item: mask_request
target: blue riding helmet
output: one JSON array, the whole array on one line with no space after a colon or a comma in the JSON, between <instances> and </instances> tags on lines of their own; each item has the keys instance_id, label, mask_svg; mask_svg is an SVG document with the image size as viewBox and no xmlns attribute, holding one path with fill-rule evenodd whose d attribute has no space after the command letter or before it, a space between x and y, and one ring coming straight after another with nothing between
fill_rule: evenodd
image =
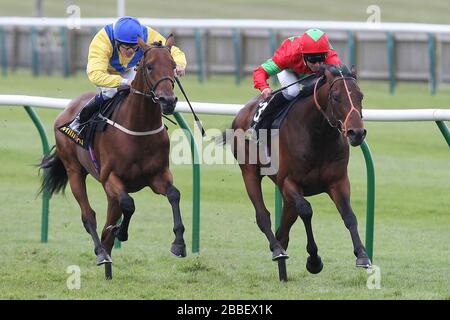
<instances>
[{"instance_id":1,"label":"blue riding helmet","mask_svg":"<svg viewBox=\"0 0 450 320\"><path fill-rule=\"evenodd\" d=\"M116 40L123 43L136 44L138 43L138 37L143 38L143 34L142 27L140 23L136 18L128 16L124 16L117 21L114 25L114 36Z\"/></svg>"}]
</instances>

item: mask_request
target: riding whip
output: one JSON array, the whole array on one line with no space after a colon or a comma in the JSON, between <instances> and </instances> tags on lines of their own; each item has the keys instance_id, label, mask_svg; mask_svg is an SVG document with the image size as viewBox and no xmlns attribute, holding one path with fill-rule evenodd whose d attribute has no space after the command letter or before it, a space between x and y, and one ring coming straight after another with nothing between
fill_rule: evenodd
<instances>
[{"instance_id":1,"label":"riding whip","mask_svg":"<svg viewBox=\"0 0 450 320\"><path fill-rule=\"evenodd\" d=\"M307 78L314 76L316 75L314 74L310 74L312 75L309 75L297 80L290 84L276 90L272 91L272 95L273 95L281 91L282 91L287 88L304 80Z\"/></svg>"},{"instance_id":2,"label":"riding whip","mask_svg":"<svg viewBox=\"0 0 450 320\"><path fill-rule=\"evenodd\" d=\"M202 137L205 137L206 134L204 129L202 126L200 121L192 107L190 102L184 90L178 77L175 77L175 79L177 83L189 106L196 122L198 127L200 130L202 134Z\"/></svg>"}]
</instances>

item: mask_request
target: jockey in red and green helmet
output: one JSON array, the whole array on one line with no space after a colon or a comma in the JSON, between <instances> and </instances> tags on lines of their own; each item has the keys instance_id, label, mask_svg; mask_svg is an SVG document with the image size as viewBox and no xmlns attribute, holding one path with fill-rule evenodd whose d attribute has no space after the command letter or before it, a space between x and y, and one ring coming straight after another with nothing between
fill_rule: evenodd
<instances>
[{"instance_id":1,"label":"jockey in red and green helmet","mask_svg":"<svg viewBox=\"0 0 450 320\"><path fill-rule=\"evenodd\" d=\"M98 32L94 37L89 47L87 70L88 79L98 88L98 94L86 104L70 127L78 133L79 123L85 122L98 110L101 103L105 100L112 98L120 85L130 85L136 73L135 67L141 58L143 53L138 44L138 37L148 44L160 41L165 44L166 40L162 35L152 28L142 25L135 17L125 16L113 23L107 25ZM176 67L174 71L176 76L184 75L186 64L185 54L176 46L171 46L171 53L176 64Z\"/></svg>"},{"instance_id":2,"label":"jockey in red and green helmet","mask_svg":"<svg viewBox=\"0 0 450 320\"><path fill-rule=\"evenodd\" d=\"M308 75L318 72L321 64L340 64L340 60L336 52L330 45L327 35L322 31L318 29L310 29L300 36L291 37L283 41L279 48L275 51L274 55L254 70L253 75L254 87L261 91L262 97L265 99L271 96L272 90L267 81L270 76L277 75L280 84L284 87ZM300 85L292 85L284 90L280 93L272 97L264 112L285 105L289 101L295 98L300 92ZM258 119L254 119L250 127L254 129L257 123Z\"/></svg>"}]
</instances>

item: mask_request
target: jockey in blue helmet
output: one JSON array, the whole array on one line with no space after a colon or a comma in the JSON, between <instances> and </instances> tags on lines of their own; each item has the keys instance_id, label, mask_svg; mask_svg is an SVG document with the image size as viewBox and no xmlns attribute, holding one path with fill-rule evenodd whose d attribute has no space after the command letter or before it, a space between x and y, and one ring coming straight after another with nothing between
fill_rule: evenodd
<instances>
[{"instance_id":1,"label":"jockey in blue helmet","mask_svg":"<svg viewBox=\"0 0 450 320\"><path fill-rule=\"evenodd\" d=\"M152 28L142 25L136 18L128 16L124 16L112 24L108 24L95 35L89 47L87 70L88 78L98 89L98 94L89 101L80 112L70 126L70 128L79 134L79 125L89 120L92 115L97 112L104 101L113 97L117 91L118 86L130 86L133 79L136 73L135 67L141 58L143 53L138 44L138 37L148 44L160 41L165 44L166 40L162 35ZM175 75L180 76L184 75L187 62L184 54L177 46L171 46L171 53L176 63Z\"/></svg>"}]
</instances>

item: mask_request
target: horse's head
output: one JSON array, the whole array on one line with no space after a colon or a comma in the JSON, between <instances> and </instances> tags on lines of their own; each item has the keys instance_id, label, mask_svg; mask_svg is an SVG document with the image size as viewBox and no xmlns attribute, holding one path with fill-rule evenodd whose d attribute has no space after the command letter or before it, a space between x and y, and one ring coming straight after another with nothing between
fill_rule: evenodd
<instances>
[{"instance_id":1,"label":"horse's head","mask_svg":"<svg viewBox=\"0 0 450 320\"><path fill-rule=\"evenodd\" d=\"M321 108L316 99L316 104L324 114L324 115L332 126L336 126L348 139L352 146L357 146L362 143L367 133L362 118L362 103L363 95L356 81L356 70L353 66L350 72L346 66L342 68L332 65L324 65L321 72L328 85L328 94L326 98L320 101L326 101Z\"/></svg>"},{"instance_id":2,"label":"horse's head","mask_svg":"<svg viewBox=\"0 0 450 320\"><path fill-rule=\"evenodd\" d=\"M146 96L150 96L155 103L159 104L163 113L167 115L173 113L178 99L174 93L174 70L176 65L171 54L171 48L174 43L174 38L172 34L168 37L165 46L160 42L156 42L148 45L139 37L138 42L143 52L143 56L139 64L136 76L136 81L133 82L133 86L145 93Z\"/></svg>"}]
</instances>

